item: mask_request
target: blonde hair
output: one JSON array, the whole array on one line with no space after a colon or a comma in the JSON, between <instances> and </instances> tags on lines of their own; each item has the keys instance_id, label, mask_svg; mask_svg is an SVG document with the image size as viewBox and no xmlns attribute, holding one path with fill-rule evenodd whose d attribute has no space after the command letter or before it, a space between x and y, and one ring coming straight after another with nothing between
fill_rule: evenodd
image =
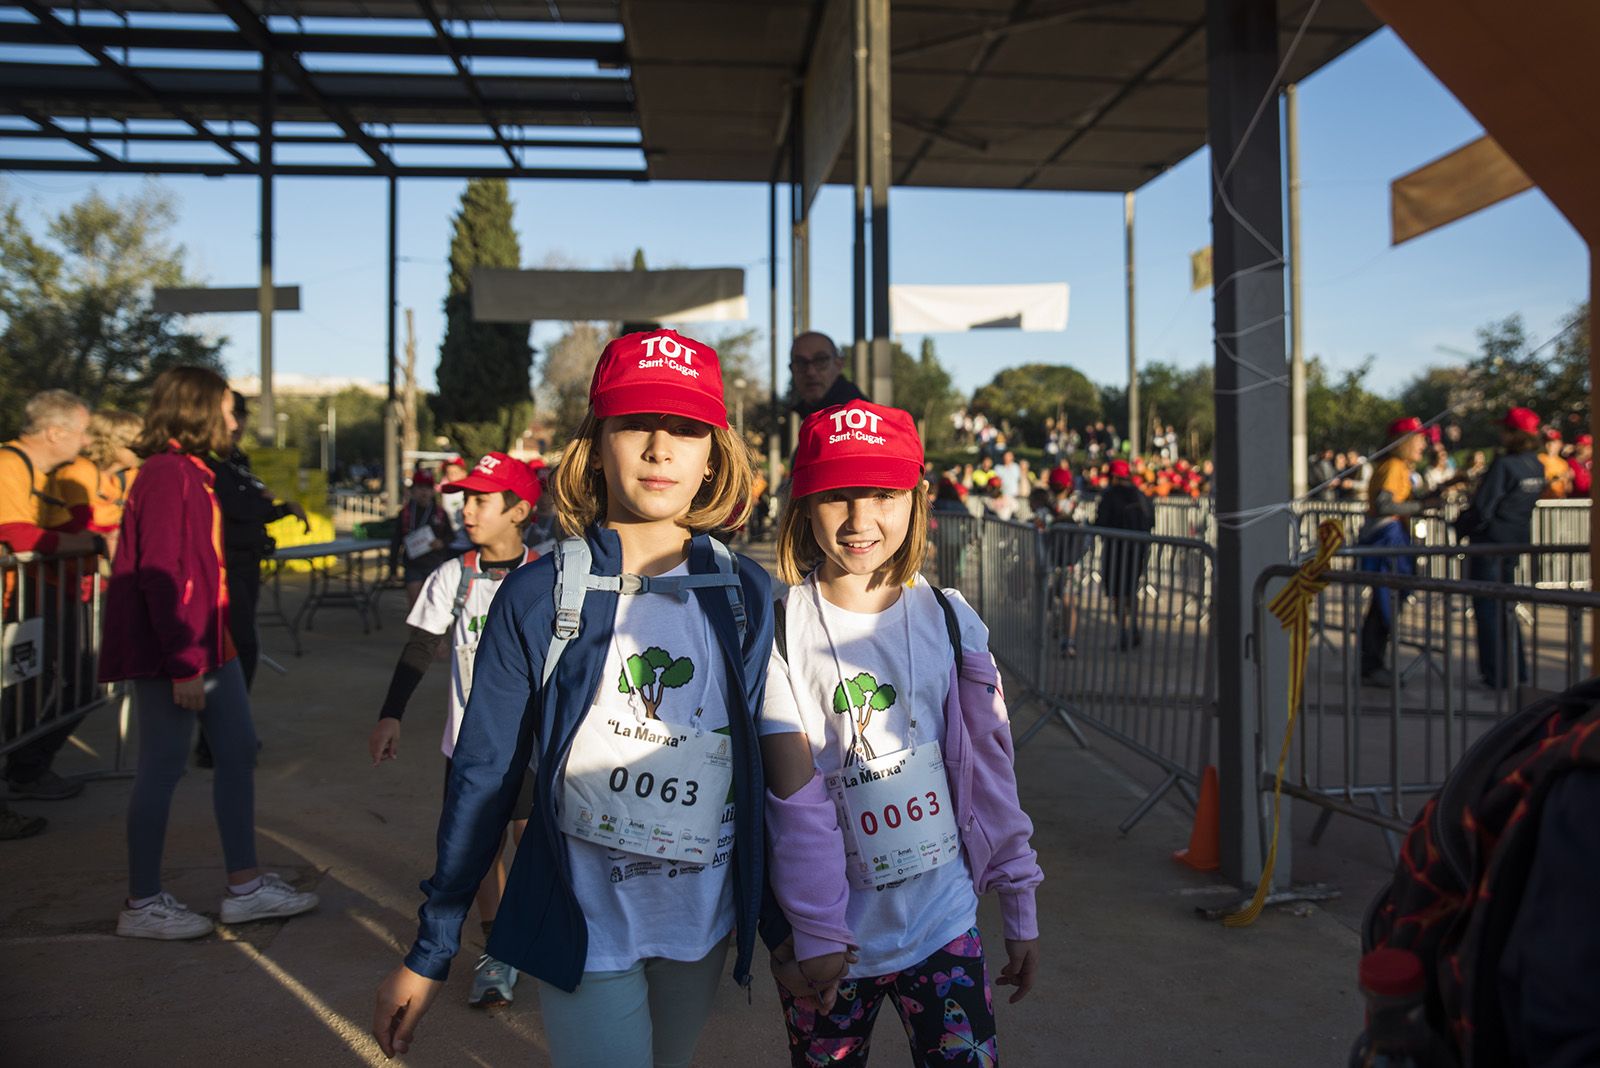
<instances>
[{"instance_id":1,"label":"blonde hair","mask_svg":"<svg viewBox=\"0 0 1600 1068\"><path fill-rule=\"evenodd\" d=\"M747 520L754 498L754 468L749 448L732 429L712 427L709 463L712 475L695 494L689 510L679 521L679 525L695 533L730 529ZM581 536L588 527L606 519L608 497L604 472L598 468L596 454L604 422L589 410L560 457L547 489L553 494L556 521L567 536Z\"/></svg>"},{"instance_id":2,"label":"blonde hair","mask_svg":"<svg viewBox=\"0 0 1600 1068\"><path fill-rule=\"evenodd\" d=\"M132 446L143 426L143 420L134 414L111 409L100 409L92 414L89 426L90 442L84 453L100 469L107 470L116 463L118 450Z\"/></svg>"},{"instance_id":3,"label":"blonde hair","mask_svg":"<svg viewBox=\"0 0 1600 1068\"><path fill-rule=\"evenodd\" d=\"M824 554L813 533L811 523L811 503L817 494L787 501L780 522L776 545L776 555L779 578L788 585L798 585L821 561ZM928 528L930 509L928 494L920 488L903 491L911 498L911 515L905 539L886 565L890 585L909 585L925 565L928 551Z\"/></svg>"}]
</instances>

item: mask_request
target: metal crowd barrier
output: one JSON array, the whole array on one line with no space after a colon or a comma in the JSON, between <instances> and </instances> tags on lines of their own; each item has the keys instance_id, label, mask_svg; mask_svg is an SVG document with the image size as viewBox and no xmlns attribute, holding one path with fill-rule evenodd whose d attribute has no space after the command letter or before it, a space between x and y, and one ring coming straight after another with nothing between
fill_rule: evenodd
<instances>
[{"instance_id":1,"label":"metal crowd barrier","mask_svg":"<svg viewBox=\"0 0 1600 1068\"><path fill-rule=\"evenodd\" d=\"M1417 575L1335 568L1313 608L1304 703L1283 791L1322 809L1310 839L1316 843L1335 814L1349 816L1381 827L1393 853L1415 814L1409 799L1431 797L1470 745L1495 723L1543 694L1562 691L1588 675L1593 637L1584 620L1600 608L1600 595L1575 589L1542 588L1502 579L1520 573L1567 569L1588 546L1484 546L1356 550L1341 554L1348 565L1408 557L1418 561ZM1253 608L1256 633L1278 625L1265 608L1295 568L1282 564L1265 570L1254 585ZM1362 643L1381 653L1390 677L1383 685L1363 683ZM1374 595L1380 591L1391 600L1393 624L1386 634L1372 623ZM1263 804L1271 793L1277 753L1259 752ZM1260 661L1255 674L1260 708L1282 708L1285 695L1265 692ZM1462 578L1463 574L1488 577L1491 582Z\"/></svg>"},{"instance_id":2,"label":"metal crowd barrier","mask_svg":"<svg viewBox=\"0 0 1600 1068\"><path fill-rule=\"evenodd\" d=\"M126 689L102 685L97 681L102 627L102 587L94 554L52 555L0 554L0 735L0 755L8 754L53 731L68 729L99 708L115 705L118 710L117 735L110 768L78 777L99 778L131 774L124 768L130 711Z\"/></svg>"},{"instance_id":3,"label":"metal crowd barrier","mask_svg":"<svg viewBox=\"0 0 1600 1068\"><path fill-rule=\"evenodd\" d=\"M1192 803L1201 772L1211 758L1215 684L1210 626L1215 551L1203 541L1060 523L1042 532L1027 524L938 513L931 533L930 567L941 585L959 588L989 626L991 648L1008 673L1045 702L1048 710L1016 739L1020 748L1053 722L1066 727L1081 745L1088 745L1079 723L1088 725L1153 765L1163 777L1121 825L1127 832L1174 787Z\"/></svg>"}]
</instances>

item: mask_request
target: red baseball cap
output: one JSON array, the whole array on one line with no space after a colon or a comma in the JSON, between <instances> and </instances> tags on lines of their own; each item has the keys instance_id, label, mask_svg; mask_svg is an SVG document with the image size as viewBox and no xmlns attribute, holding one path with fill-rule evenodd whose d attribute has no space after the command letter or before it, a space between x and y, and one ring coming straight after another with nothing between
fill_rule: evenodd
<instances>
[{"instance_id":1,"label":"red baseball cap","mask_svg":"<svg viewBox=\"0 0 1600 1068\"><path fill-rule=\"evenodd\" d=\"M441 491L446 493L472 491L492 493L510 491L531 505L536 504L541 494L542 486L534 471L527 464L501 452L491 452L480 458L467 477L441 486Z\"/></svg>"},{"instance_id":2,"label":"red baseball cap","mask_svg":"<svg viewBox=\"0 0 1600 1068\"><path fill-rule=\"evenodd\" d=\"M1058 466L1051 469L1048 475L1048 484L1051 489L1069 489L1073 487L1075 481L1069 468L1065 466Z\"/></svg>"},{"instance_id":3,"label":"red baseball cap","mask_svg":"<svg viewBox=\"0 0 1600 1068\"><path fill-rule=\"evenodd\" d=\"M729 427L718 355L711 346L667 329L625 335L608 343L596 366L590 388L590 404L598 418L639 413L657 413L684 416L724 429Z\"/></svg>"},{"instance_id":4,"label":"red baseball cap","mask_svg":"<svg viewBox=\"0 0 1600 1068\"><path fill-rule=\"evenodd\" d=\"M1112 477L1128 478L1131 477L1131 467L1128 461L1120 459L1110 461L1108 468L1108 474Z\"/></svg>"},{"instance_id":5,"label":"red baseball cap","mask_svg":"<svg viewBox=\"0 0 1600 1068\"><path fill-rule=\"evenodd\" d=\"M1514 407L1507 412L1502 421L1504 426L1508 429L1528 433L1537 433L1540 423L1538 415L1530 409L1525 407Z\"/></svg>"},{"instance_id":6,"label":"red baseball cap","mask_svg":"<svg viewBox=\"0 0 1600 1068\"><path fill-rule=\"evenodd\" d=\"M1389 424L1388 431L1388 438L1393 439L1412 433L1421 431L1423 427L1422 421L1414 416L1407 416L1396 419Z\"/></svg>"},{"instance_id":7,"label":"red baseball cap","mask_svg":"<svg viewBox=\"0 0 1600 1068\"><path fill-rule=\"evenodd\" d=\"M413 473L412 480L412 486L434 486L436 482L435 477L432 472L419 469Z\"/></svg>"},{"instance_id":8,"label":"red baseball cap","mask_svg":"<svg viewBox=\"0 0 1600 1068\"><path fill-rule=\"evenodd\" d=\"M871 487L910 490L922 484L924 473L924 451L915 423L910 413L858 399L842 405L825 408L807 417L801 426L793 467L791 494L796 498L828 490L852 487Z\"/></svg>"},{"instance_id":9,"label":"red baseball cap","mask_svg":"<svg viewBox=\"0 0 1600 1068\"><path fill-rule=\"evenodd\" d=\"M1581 446L1588 445L1592 445L1592 436L1586 433L1584 434L1580 434L1576 439L1575 444Z\"/></svg>"},{"instance_id":10,"label":"red baseball cap","mask_svg":"<svg viewBox=\"0 0 1600 1068\"><path fill-rule=\"evenodd\" d=\"M442 466L460 466L464 468L468 466L466 461L461 455L454 455L445 460Z\"/></svg>"}]
</instances>

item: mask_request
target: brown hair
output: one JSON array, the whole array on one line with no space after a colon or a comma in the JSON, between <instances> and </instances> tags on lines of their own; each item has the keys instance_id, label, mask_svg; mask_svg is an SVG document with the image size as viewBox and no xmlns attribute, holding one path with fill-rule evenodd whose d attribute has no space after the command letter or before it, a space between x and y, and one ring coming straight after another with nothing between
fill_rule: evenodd
<instances>
[{"instance_id":1,"label":"brown hair","mask_svg":"<svg viewBox=\"0 0 1600 1068\"><path fill-rule=\"evenodd\" d=\"M798 585L821 561L824 555L811 530L811 503L816 493L796 500L792 499L786 503L780 522L776 545L776 555L779 578L789 585ZM897 586L909 584L925 565L928 549L929 502L927 493L919 488L905 491L911 498L911 514L905 540L886 565L890 583Z\"/></svg>"},{"instance_id":2,"label":"brown hair","mask_svg":"<svg viewBox=\"0 0 1600 1068\"><path fill-rule=\"evenodd\" d=\"M696 493L689 511L678 524L695 533L733 528L747 519L754 500L754 470L749 448L732 429L711 427L710 478ZM563 452L546 489L554 495L556 521L567 536L581 536L590 525L604 521L608 509L605 476L594 461L604 423L590 409Z\"/></svg>"},{"instance_id":3,"label":"brown hair","mask_svg":"<svg viewBox=\"0 0 1600 1068\"><path fill-rule=\"evenodd\" d=\"M92 414L89 426L90 442L84 453L100 470L107 470L116 463L118 450L132 446L143 428L143 420L134 414L112 409L100 409Z\"/></svg>"},{"instance_id":4,"label":"brown hair","mask_svg":"<svg viewBox=\"0 0 1600 1068\"><path fill-rule=\"evenodd\" d=\"M210 369L194 366L180 366L163 372L155 381L143 429L133 445L134 452L147 457L163 451L170 441L175 441L182 452L193 454L228 451L232 444L221 409L223 399L229 395L229 388L223 377Z\"/></svg>"}]
</instances>

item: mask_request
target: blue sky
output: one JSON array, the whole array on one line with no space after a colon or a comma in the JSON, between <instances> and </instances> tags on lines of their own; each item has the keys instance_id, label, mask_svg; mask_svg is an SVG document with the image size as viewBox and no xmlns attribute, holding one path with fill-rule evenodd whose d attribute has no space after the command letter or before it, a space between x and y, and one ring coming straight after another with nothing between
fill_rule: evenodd
<instances>
[{"instance_id":1,"label":"blue sky","mask_svg":"<svg viewBox=\"0 0 1600 1068\"><path fill-rule=\"evenodd\" d=\"M1301 85L1300 99L1305 338L1307 350L1339 369L1376 355L1373 385L1393 389L1427 364L1457 360L1438 347L1471 349L1476 327L1514 312L1525 315L1532 338L1543 339L1587 290L1588 253L1570 226L1536 190L1393 250L1388 247L1388 181L1480 135L1478 124L1386 30ZM938 351L964 390L980 385L1003 367L1034 361L1071 363L1100 383L1125 377L1122 208L1121 195L907 190L893 192L890 276L902 283L1009 283L1065 281L1071 285L1071 318L1063 333L985 332L937 337ZM765 333L767 318L767 190L765 185L528 181L511 185L525 263L606 268L642 247L652 266L744 266L752 323ZM276 360L279 371L384 378L385 198L380 180L278 179L277 279L302 285L302 311L276 316ZM1137 320L1140 359L1190 366L1212 360L1210 294L1189 292L1188 254L1209 242L1208 154L1203 150L1138 191L1136 208ZM257 184L251 179L160 178L177 198L180 220L173 237L186 247L192 273L212 285L250 285L256 280ZM449 229L463 183L420 179L401 184L399 302L415 309L421 376L430 383L440 341ZM850 333L850 191L831 187L818 198L813 217L813 325L842 338ZM4 191L43 212L58 209L95 187L113 196L134 190L142 179L30 173L0 176ZM204 320L206 329L231 338L224 354L232 373L250 373L257 362L256 323L249 315ZM787 243L780 248L780 336L787 336ZM536 343L554 335L545 323L534 330Z\"/></svg>"}]
</instances>

